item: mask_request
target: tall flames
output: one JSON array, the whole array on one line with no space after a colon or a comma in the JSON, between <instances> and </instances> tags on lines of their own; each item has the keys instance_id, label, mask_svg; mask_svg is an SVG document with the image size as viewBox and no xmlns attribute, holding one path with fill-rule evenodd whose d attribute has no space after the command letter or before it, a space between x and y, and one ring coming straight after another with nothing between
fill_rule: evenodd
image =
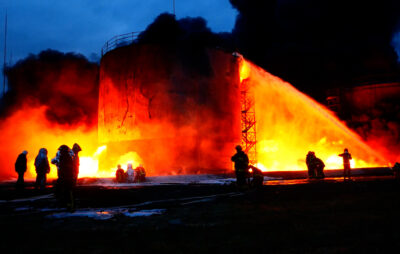
<instances>
[{"instance_id":1,"label":"tall flames","mask_svg":"<svg viewBox=\"0 0 400 254\"><path fill-rule=\"evenodd\" d=\"M40 148L45 147L48 151L49 162L56 154L57 150L60 145L65 144L72 148L73 143L78 143L82 148L80 154L80 168L79 177L113 177L115 174L115 168L111 168L104 170L99 170L99 158L107 149L106 145L98 146L97 139L97 128L93 127L91 128L84 125L67 127L67 126L54 123L48 120L45 115L46 106L32 108L25 106L1 123L0 127L3 137L0 142L0 153L3 155L0 157L1 169L10 173L14 172L14 163L19 153L23 150L28 150L28 169L25 178L32 179L36 176L34 162L36 156ZM141 163L140 158L133 152L122 156L118 162L126 168L127 164L132 163L134 167ZM57 178L57 170L55 165L51 164L51 169L48 178Z\"/></svg>"},{"instance_id":2,"label":"tall flames","mask_svg":"<svg viewBox=\"0 0 400 254\"><path fill-rule=\"evenodd\" d=\"M257 157L260 168L264 170L305 170L305 158L308 151L314 151L318 157L324 161L327 169L333 169L342 168L342 160L338 155L347 147L353 156L352 167L367 167L384 166L388 164L384 157L364 143L358 136L335 117L333 113L304 94L300 92L288 83L270 74L262 69L243 59L240 68L240 79L241 85L248 85L251 92L254 96L257 127Z\"/></svg>"},{"instance_id":3,"label":"tall flames","mask_svg":"<svg viewBox=\"0 0 400 254\"><path fill-rule=\"evenodd\" d=\"M240 84L249 86L250 92L254 94L257 125L257 144L258 166L264 170L306 170L305 157L308 151L314 151L318 157L324 161L327 169L342 168L341 158L337 156L345 147L349 149L353 156L353 167L363 167L384 166L389 164L384 157L364 143L354 132L350 130L328 110L287 83L245 60L241 60L239 70ZM28 171L25 177L33 179L36 175L34 165L34 160L40 148L47 147L49 160L56 155L57 149L60 145L65 144L71 147L74 143L78 143L82 148L80 155L81 164L79 177L114 177L117 164L121 164L125 169L128 163L132 163L134 167L140 164L147 166L145 161L133 150L119 154L113 161L113 166L99 167L99 159L106 154L108 147L98 143L98 132L97 127L89 127L84 123L69 125L56 123L49 120L46 115L46 106L34 106L25 104L0 123L0 129L3 137L0 142L0 160L1 166L0 177L5 180L14 174L14 161L22 150L28 150ZM147 157L152 158L158 154L151 155L151 151L163 151L170 153L174 151L150 146ZM57 178L57 171L52 164L49 178ZM155 175L161 172L150 167L149 173ZM215 146L212 144L208 146L207 150ZM226 157L220 160L230 160ZM203 146L207 144L199 142ZM169 156L163 155L163 159Z\"/></svg>"}]
</instances>

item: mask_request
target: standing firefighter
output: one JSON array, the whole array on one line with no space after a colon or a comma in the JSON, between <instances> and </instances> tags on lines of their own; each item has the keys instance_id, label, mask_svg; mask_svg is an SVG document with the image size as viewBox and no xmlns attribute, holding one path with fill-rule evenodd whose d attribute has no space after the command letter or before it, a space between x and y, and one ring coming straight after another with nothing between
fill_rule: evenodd
<instances>
[{"instance_id":1,"label":"standing firefighter","mask_svg":"<svg viewBox=\"0 0 400 254\"><path fill-rule=\"evenodd\" d=\"M50 173L50 168L48 159L47 155L48 153L46 148L41 148L38 154L35 159L35 163L34 163L37 175L35 184L35 188L37 188L44 189L46 185L46 174Z\"/></svg>"},{"instance_id":2,"label":"standing firefighter","mask_svg":"<svg viewBox=\"0 0 400 254\"><path fill-rule=\"evenodd\" d=\"M76 142L73 146L71 155L73 160L73 180L73 185L76 186L78 176L79 172L79 168L80 164L79 157L78 153L83 150L81 148Z\"/></svg>"},{"instance_id":3,"label":"standing firefighter","mask_svg":"<svg viewBox=\"0 0 400 254\"><path fill-rule=\"evenodd\" d=\"M350 161L352 158L351 154L349 153L347 148L345 148L344 151L344 153L337 155L340 156L343 158L344 174L344 180L346 180L346 177L349 181L350 179L350 172L351 168L350 165Z\"/></svg>"},{"instance_id":4,"label":"standing firefighter","mask_svg":"<svg viewBox=\"0 0 400 254\"><path fill-rule=\"evenodd\" d=\"M58 148L58 151L55 158L53 158L50 162L56 165L58 169L57 174L58 172L58 177L56 185L56 196L61 206L66 206L71 212L74 208L74 199L73 195L74 179L74 173L73 158L72 158L70 149L67 145L63 145Z\"/></svg>"},{"instance_id":5,"label":"standing firefighter","mask_svg":"<svg viewBox=\"0 0 400 254\"><path fill-rule=\"evenodd\" d=\"M238 145L235 149L237 150L236 154L232 156L231 160L235 163L235 170L237 181L237 185L240 186L244 186L246 183L246 178L248 174L249 160L247 155L243 150L242 152L242 147Z\"/></svg>"},{"instance_id":6,"label":"standing firefighter","mask_svg":"<svg viewBox=\"0 0 400 254\"><path fill-rule=\"evenodd\" d=\"M309 151L306 157L306 163L308 170L308 178L315 178L316 176L315 171L313 165L313 161L315 157L315 153L313 151Z\"/></svg>"},{"instance_id":7,"label":"standing firefighter","mask_svg":"<svg viewBox=\"0 0 400 254\"><path fill-rule=\"evenodd\" d=\"M15 170L18 174L18 179L16 183L16 187L19 188L24 188L24 173L26 172L27 168L27 156L28 152L27 151L23 151L18 157L15 163Z\"/></svg>"}]
</instances>

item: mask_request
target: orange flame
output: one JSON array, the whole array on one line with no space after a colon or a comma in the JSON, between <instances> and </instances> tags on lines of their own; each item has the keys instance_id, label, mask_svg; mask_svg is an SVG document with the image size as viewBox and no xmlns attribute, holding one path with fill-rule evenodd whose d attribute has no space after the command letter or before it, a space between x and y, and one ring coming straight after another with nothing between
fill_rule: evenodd
<instances>
[{"instance_id":1,"label":"orange flame","mask_svg":"<svg viewBox=\"0 0 400 254\"><path fill-rule=\"evenodd\" d=\"M79 177L114 177L116 168L112 168L105 170L99 170L99 157L106 151L107 147L103 146L98 147L97 140L97 127L91 128L83 125L79 126L72 126L58 125L48 121L45 115L46 106L36 108L24 107L16 112L0 124L0 128L4 137L0 142L0 152L2 155L0 161L4 171L10 175L14 175L14 163L18 155L23 150L27 150L28 168L24 178L33 179L36 177L34 162L40 148L47 148L49 163L56 154L57 150L60 145L65 144L72 148L73 143L77 143L83 148L79 154L80 158L80 168ZM138 165L140 158L133 153L132 154L124 155L119 163L123 164L128 162L139 161L133 164L133 166ZM57 170L56 166L50 163L51 170L47 177L50 179L57 178Z\"/></svg>"},{"instance_id":2,"label":"orange flame","mask_svg":"<svg viewBox=\"0 0 400 254\"><path fill-rule=\"evenodd\" d=\"M257 124L257 146L258 162L257 167L264 171L269 170L306 170L305 157L308 151L314 151L318 157L324 161L327 169L342 168L342 158L337 156L345 147L349 149L353 156L352 167L367 167L388 165L386 159L368 146L353 132L342 123L328 110L287 83L243 59L240 68L240 83L245 80L255 98L255 108ZM40 148L47 147L49 160L55 156L59 146L65 144L71 147L73 143L78 143L82 148L80 154L80 172L79 177L114 177L117 164L121 164L125 170L129 162L135 167L144 162L135 151L122 152L117 156L115 165L108 166L103 170L98 160L107 152L107 146L99 146L97 127L88 127L83 124L75 126L58 125L48 121L45 115L46 106L34 108L30 107L23 107L8 118L0 123L0 128L3 137L0 142L0 163L3 168L0 173L14 175L14 161L22 150L28 150L28 171L25 177L33 179L36 175L34 165L34 160ZM51 171L48 178L57 178L57 168L51 164ZM161 154L149 152L147 156L152 159ZM162 143L154 143L159 145L154 147L150 146L149 151L160 148ZM162 129L164 133L171 133L165 131L165 124Z\"/></svg>"},{"instance_id":3,"label":"orange flame","mask_svg":"<svg viewBox=\"0 0 400 254\"><path fill-rule=\"evenodd\" d=\"M324 161L327 169L337 169L343 167L342 160L338 155L346 146L353 155L352 167L366 167L383 166L388 164L385 158L365 144L357 135L337 119L333 113L289 84L247 61L242 58L240 69L240 81L246 80L246 85L250 86L251 91L254 95L257 126L257 166L264 171L269 170L277 171L282 170L306 170L305 158L308 151L314 151L318 157Z\"/></svg>"},{"instance_id":4,"label":"orange flame","mask_svg":"<svg viewBox=\"0 0 400 254\"><path fill-rule=\"evenodd\" d=\"M98 160L101 153L106 150L107 147L105 145L97 148L96 152L91 156L80 156L80 169L78 178L79 177L94 177L92 176L101 177L110 177L111 175L101 171L99 173L98 165L99 167L99 162Z\"/></svg>"}]
</instances>

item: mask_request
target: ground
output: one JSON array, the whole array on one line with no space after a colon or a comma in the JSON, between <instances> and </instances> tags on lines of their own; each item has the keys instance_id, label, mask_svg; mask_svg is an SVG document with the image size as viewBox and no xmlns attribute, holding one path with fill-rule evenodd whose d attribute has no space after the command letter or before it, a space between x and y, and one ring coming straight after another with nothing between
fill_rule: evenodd
<instances>
[{"instance_id":1,"label":"ground","mask_svg":"<svg viewBox=\"0 0 400 254\"><path fill-rule=\"evenodd\" d=\"M51 186L41 192L29 188L22 192L17 192L11 183L0 184L0 225L2 233L0 249L1 253L53 252L60 253L229 253L261 252L266 253L381 253L400 248L400 182L389 176L382 177L358 177L348 183L335 178L318 181L299 180L267 181L265 185L257 189L238 190L234 184L175 183L132 187L100 186L85 184L78 186L76 192L77 206L76 215L93 212L100 217L69 216L63 209L57 208L51 194ZM150 216L138 216L142 214L156 212Z\"/></svg>"}]
</instances>

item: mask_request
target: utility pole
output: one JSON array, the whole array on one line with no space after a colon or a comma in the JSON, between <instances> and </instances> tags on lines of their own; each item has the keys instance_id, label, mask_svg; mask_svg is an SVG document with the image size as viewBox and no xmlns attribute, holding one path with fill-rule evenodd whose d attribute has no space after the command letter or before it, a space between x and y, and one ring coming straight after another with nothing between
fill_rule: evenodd
<instances>
[{"instance_id":1,"label":"utility pole","mask_svg":"<svg viewBox=\"0 0 400 254\"><path fill-rule=\"evenodd\" d=\"M5 95L6 89L6 73L5 75L6 67L6 61L7 43L7 11L6 9L5 22L5 29L4 46L4 53L3 70L3 96Z\"/></svg>"}]
</instances>

